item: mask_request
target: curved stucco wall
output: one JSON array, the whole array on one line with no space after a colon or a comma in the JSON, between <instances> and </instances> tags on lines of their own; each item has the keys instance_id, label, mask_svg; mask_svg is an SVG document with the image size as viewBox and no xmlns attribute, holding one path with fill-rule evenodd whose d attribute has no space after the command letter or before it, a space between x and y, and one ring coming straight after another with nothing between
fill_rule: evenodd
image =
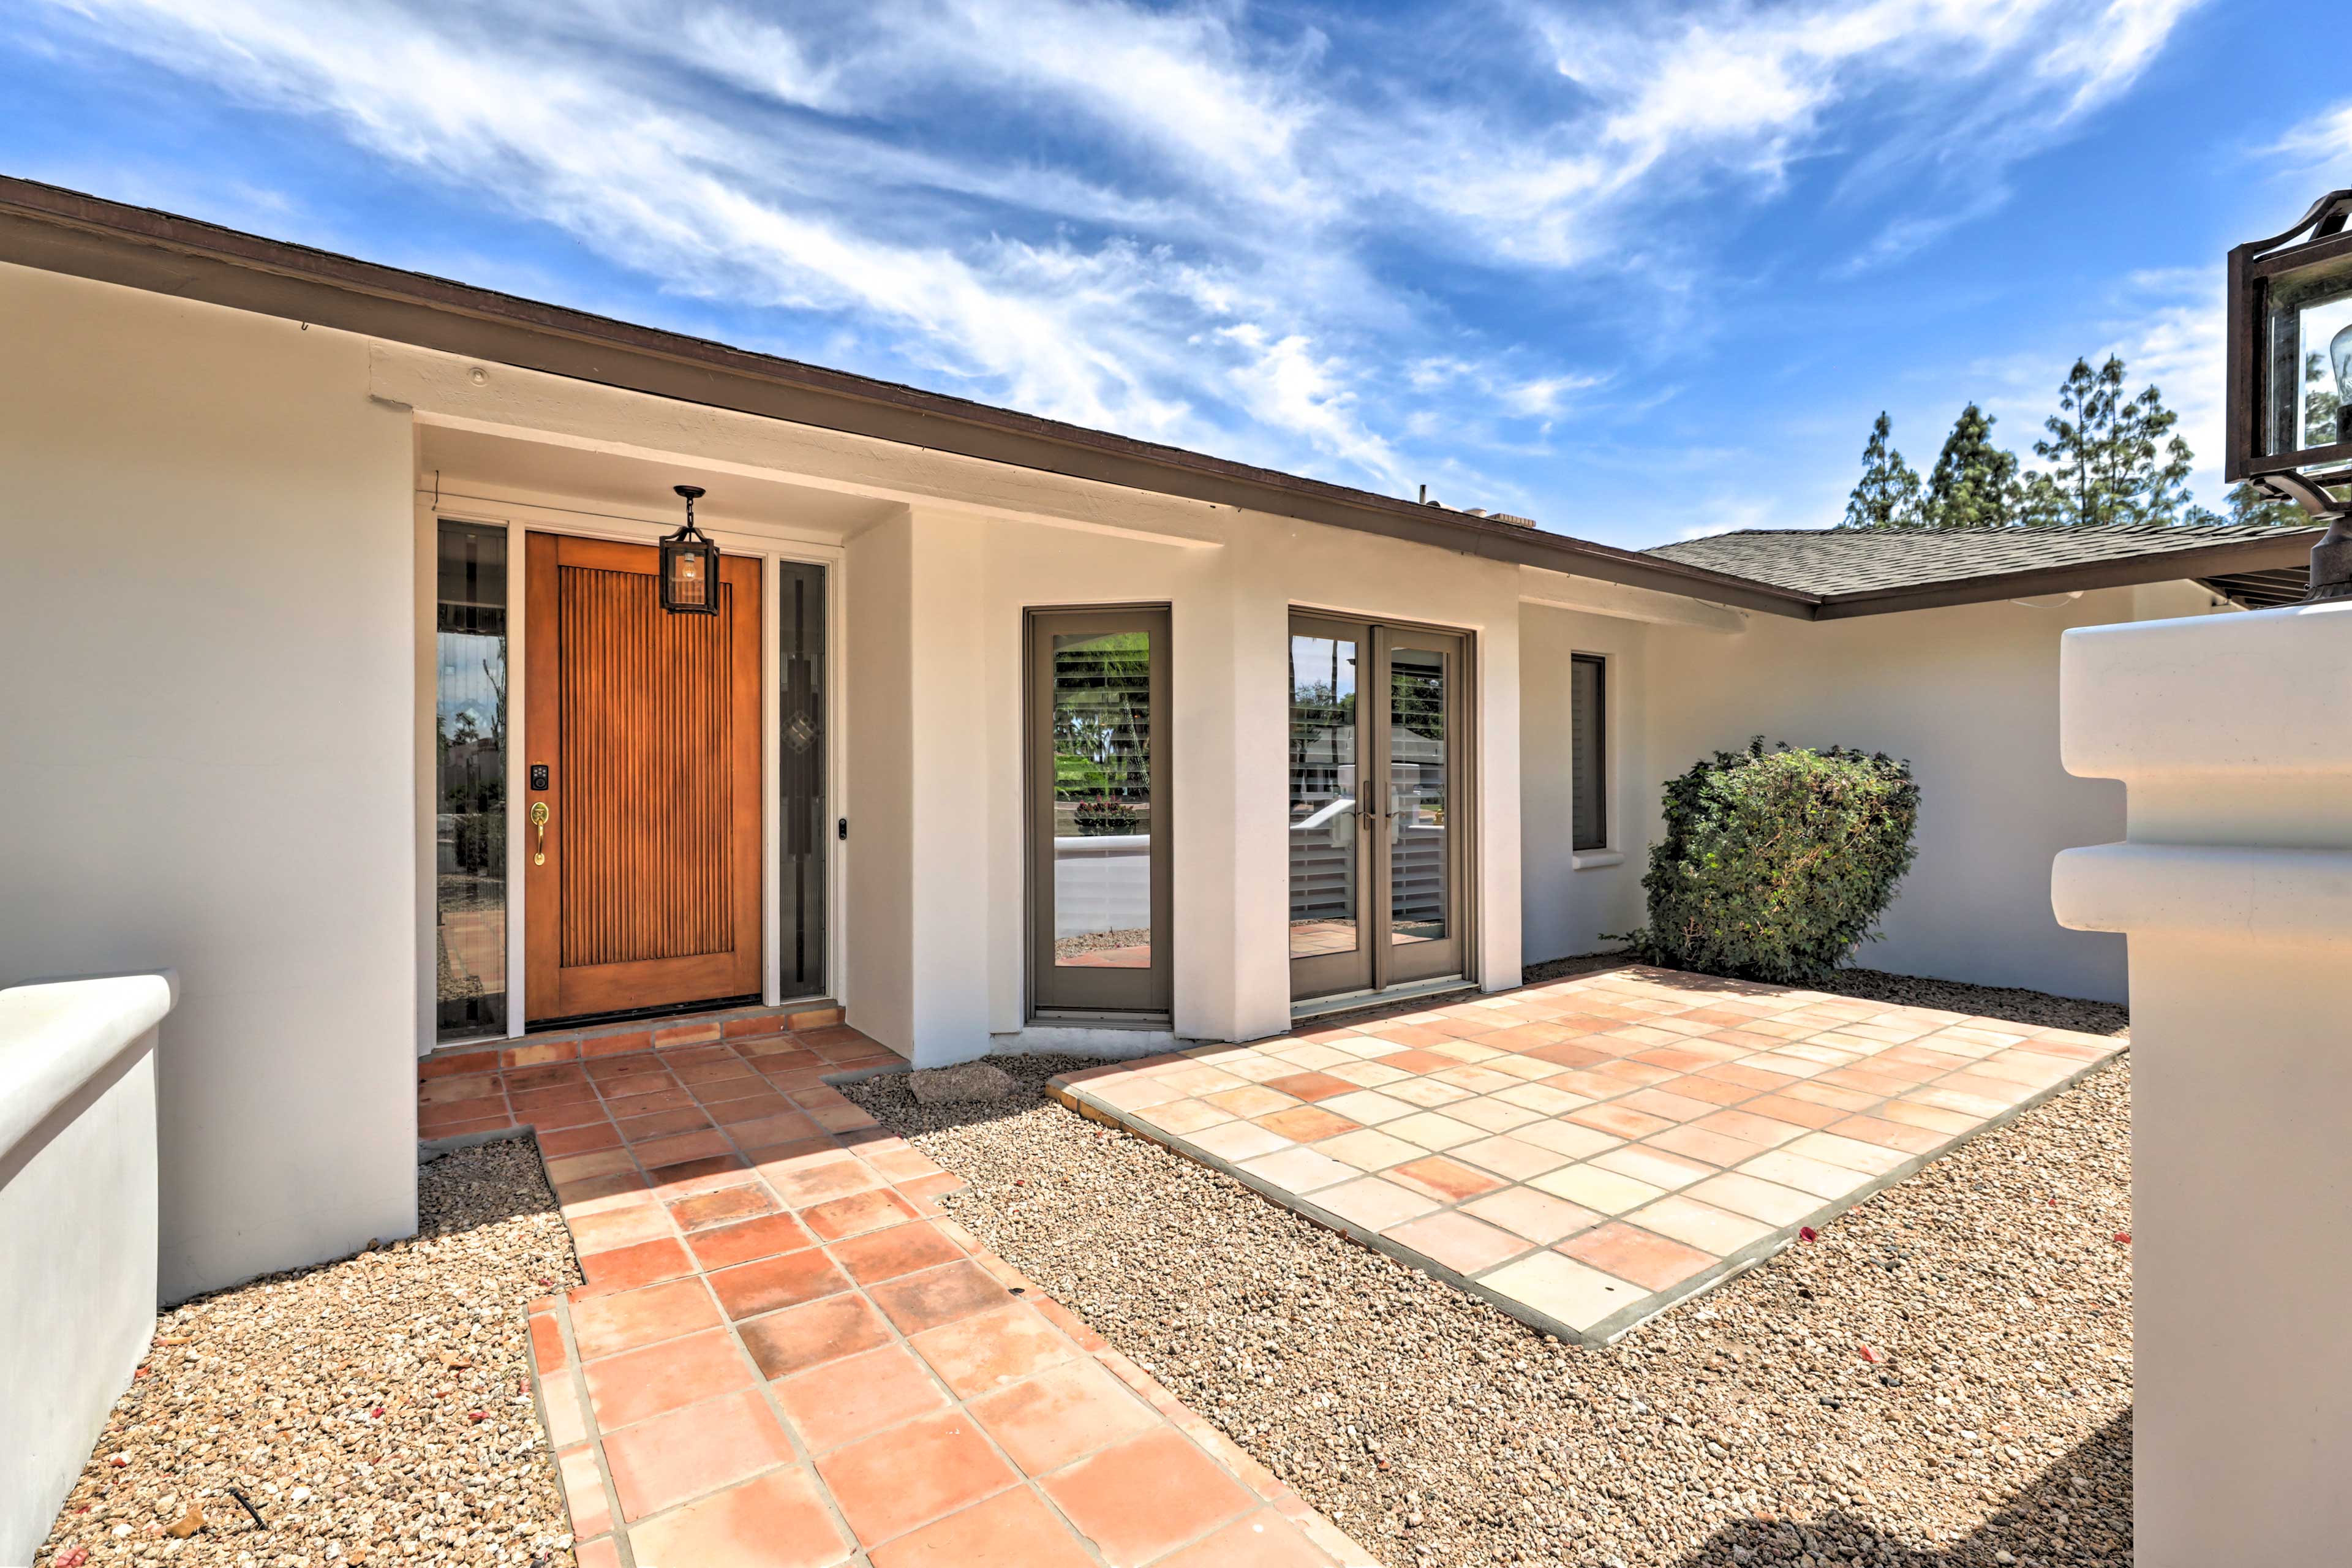
<instances>
[{"instance_id":1,"label":"curved stucco wall","mask_svg":"<svg viewBox=\"0 0 2352 1568\"><path fill-rule=\"evenodd\" d=\"M145 1350L156 1305L157 1184L154 1045L174 990L169 975L139 975L14 987L0 992L0 1564L29 1563Z\"/></svg>"}]
</instances>

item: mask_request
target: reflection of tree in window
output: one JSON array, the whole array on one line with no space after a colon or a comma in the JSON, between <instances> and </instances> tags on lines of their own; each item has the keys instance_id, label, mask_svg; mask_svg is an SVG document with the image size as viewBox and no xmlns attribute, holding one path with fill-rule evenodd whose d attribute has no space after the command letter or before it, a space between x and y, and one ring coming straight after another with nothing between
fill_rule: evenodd
<instances>
[{"instance_id":1,"label":"reflection of tree in window","mask_svg":"<svg viewBox=\"0 0 2352 1568\"><path fill-rule=\"evenodd\" d=\"M1141 631L1055 637L1053 710L1057 837L1066 825L1082 837L1129 834L1146 830L1150 807L1150 743L1149 633Z\"/></svg>"},{"instance_id":2,"label":"reflection of tree in window","mask_svg":"<svg viewBox=\"0 0 2352 1568\"><path fill-rule=\"evenodd\" d=\"M1291 791L1294 817L1309 815L1323 803L1342 795L1339 769L1354 763L1352 738L1356 722L1355 643L1344 639L1296 637L1292 637L1290 725Z\"/></svg>"}]
</instances>

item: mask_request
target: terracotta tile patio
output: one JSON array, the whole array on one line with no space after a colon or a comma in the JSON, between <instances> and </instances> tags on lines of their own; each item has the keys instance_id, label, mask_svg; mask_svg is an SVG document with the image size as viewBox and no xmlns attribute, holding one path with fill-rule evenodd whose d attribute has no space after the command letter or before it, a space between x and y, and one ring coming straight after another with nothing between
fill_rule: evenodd
<instances>
[{"instance_id":1,"label":"terracotta tile patio","mask_svg":"<svg viewBox=\"0 0 2352 1568\"><path fill-rule=\"evenodd\" d=\"M1968 1138L2061 1089L2126 1047L2115 1038L1630 966L1448 1005L1407 1009L1243 1046L1213 1046L1073 1073L1054 1082L1064 1101L1224 1171L1288 1207L1483 1296L1523 1321L1567 1339L1600 1343L1733 1273Z\"/></svg>"},{"instance_id":2,"label":"terracotta tile patio","mask_svg":"<svg viewBox=\"0 0 2352 1568\"><path fill-rule=\"evenodd\" d=\"M420 1068L420 1135L429 1140L534 1128L587 1283L530 1307L539 1401L571 1510L583 1568L1144 1568L1247 1563L1300 1568L1366 1564L1370 1556L1051 1299L940 1213L934 1198L961 1183L876 1124L824 1079L899 1060L853 1028L837 1026L533 1066L483 1068L481 1053L427 1058Z\"/></svg>"}]
</instances>

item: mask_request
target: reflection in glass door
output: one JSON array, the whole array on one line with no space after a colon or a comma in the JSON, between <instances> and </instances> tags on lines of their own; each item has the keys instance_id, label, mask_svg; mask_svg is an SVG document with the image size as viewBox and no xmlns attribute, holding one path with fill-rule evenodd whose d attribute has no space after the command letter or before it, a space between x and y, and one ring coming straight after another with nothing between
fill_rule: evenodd
<instances>
[{"instance_id":1,"label":"reflection in glass door","mask_svg":"<svg viewBox=\"0 0 2352 1568\"><path fill-rule=\"evenodd\" d=\"M1033 1012L1060 1015L1166 1015L1171 1002L1169 851L1166 746L1168 614L1163 608L1034 612L1029 628L1031 838L1030 936Z\"/></svg>"},{"instance_id":2,"label":"reflection in glass door","mask_svg":"<svg viewBox=\"0 0 2352 1568\"><path fill-rule=\"evenodd\" d=\"M1370 879L1370 833L1377 815L1363 808L1360 782L1359 670L1371 647L1368 626L1294 615L1290 636L1288 874L1289 878L1289 945L1295 994L1322 994L1368 989L1371 984L1371 952L1363 937L1361 893Z\"/></svg>"},{"instance_id":3,"label":"reflection in glass door","mask_svg":"<svg viewBox=\"0 0 2352 1568\"><path fill-rule=\"evenodd\" d=\"M1471 796L1461 779L1467 637L1297 614L1291 620L1289 685L1289 947L1295 999L1367 992L1459 974L1465 970L1461 900L1466 848L1465 809Z\"/></svg>"},{"instance_id":4,"label":"reflection in glass door","mask_svg":"<svg viewBox=\"0 0 2352 1568\"><path fill-rule=\"evenodd\" d=\"M437 524L436 772L436 1037L443 1040L505 1032L507 994L507 539L502 527L442 520Z\"/></svg>"}]
</instances>

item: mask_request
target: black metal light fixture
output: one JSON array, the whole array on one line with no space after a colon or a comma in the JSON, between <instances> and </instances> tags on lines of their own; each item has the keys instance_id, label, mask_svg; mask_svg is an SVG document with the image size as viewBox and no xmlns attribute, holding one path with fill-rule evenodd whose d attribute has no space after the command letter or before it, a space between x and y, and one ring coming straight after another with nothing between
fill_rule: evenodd
<instances>
[{"instance_id":1,"label":"black metal light fixture","mask_svg":"<svg viewBox=\"0 0 2352 1568\"><path fill-rule=\"evenodd\" d=\"M2274 498L2294 501L2328 529L2313 552L2309 601L2352 597L2352 190L2338 189L2319 199L2289 231L2232 248L2229 256L2225 479L2248 482Z\"/></svg>"},{"instance_id":2,"label":"black metal light fixture","mask_svg":"<svg viewBox=\"0 0 2352 1568\"><path fill-rule=\"evenodd\" d=\"M694 521L694 502L706 493L702 487L680 484L673 489L687 503L687 517L682 528L660 541L659 552L661 605L668 613L719 614L719 550L715 543L698 531Z\"/></svg>"}]
</instances>

